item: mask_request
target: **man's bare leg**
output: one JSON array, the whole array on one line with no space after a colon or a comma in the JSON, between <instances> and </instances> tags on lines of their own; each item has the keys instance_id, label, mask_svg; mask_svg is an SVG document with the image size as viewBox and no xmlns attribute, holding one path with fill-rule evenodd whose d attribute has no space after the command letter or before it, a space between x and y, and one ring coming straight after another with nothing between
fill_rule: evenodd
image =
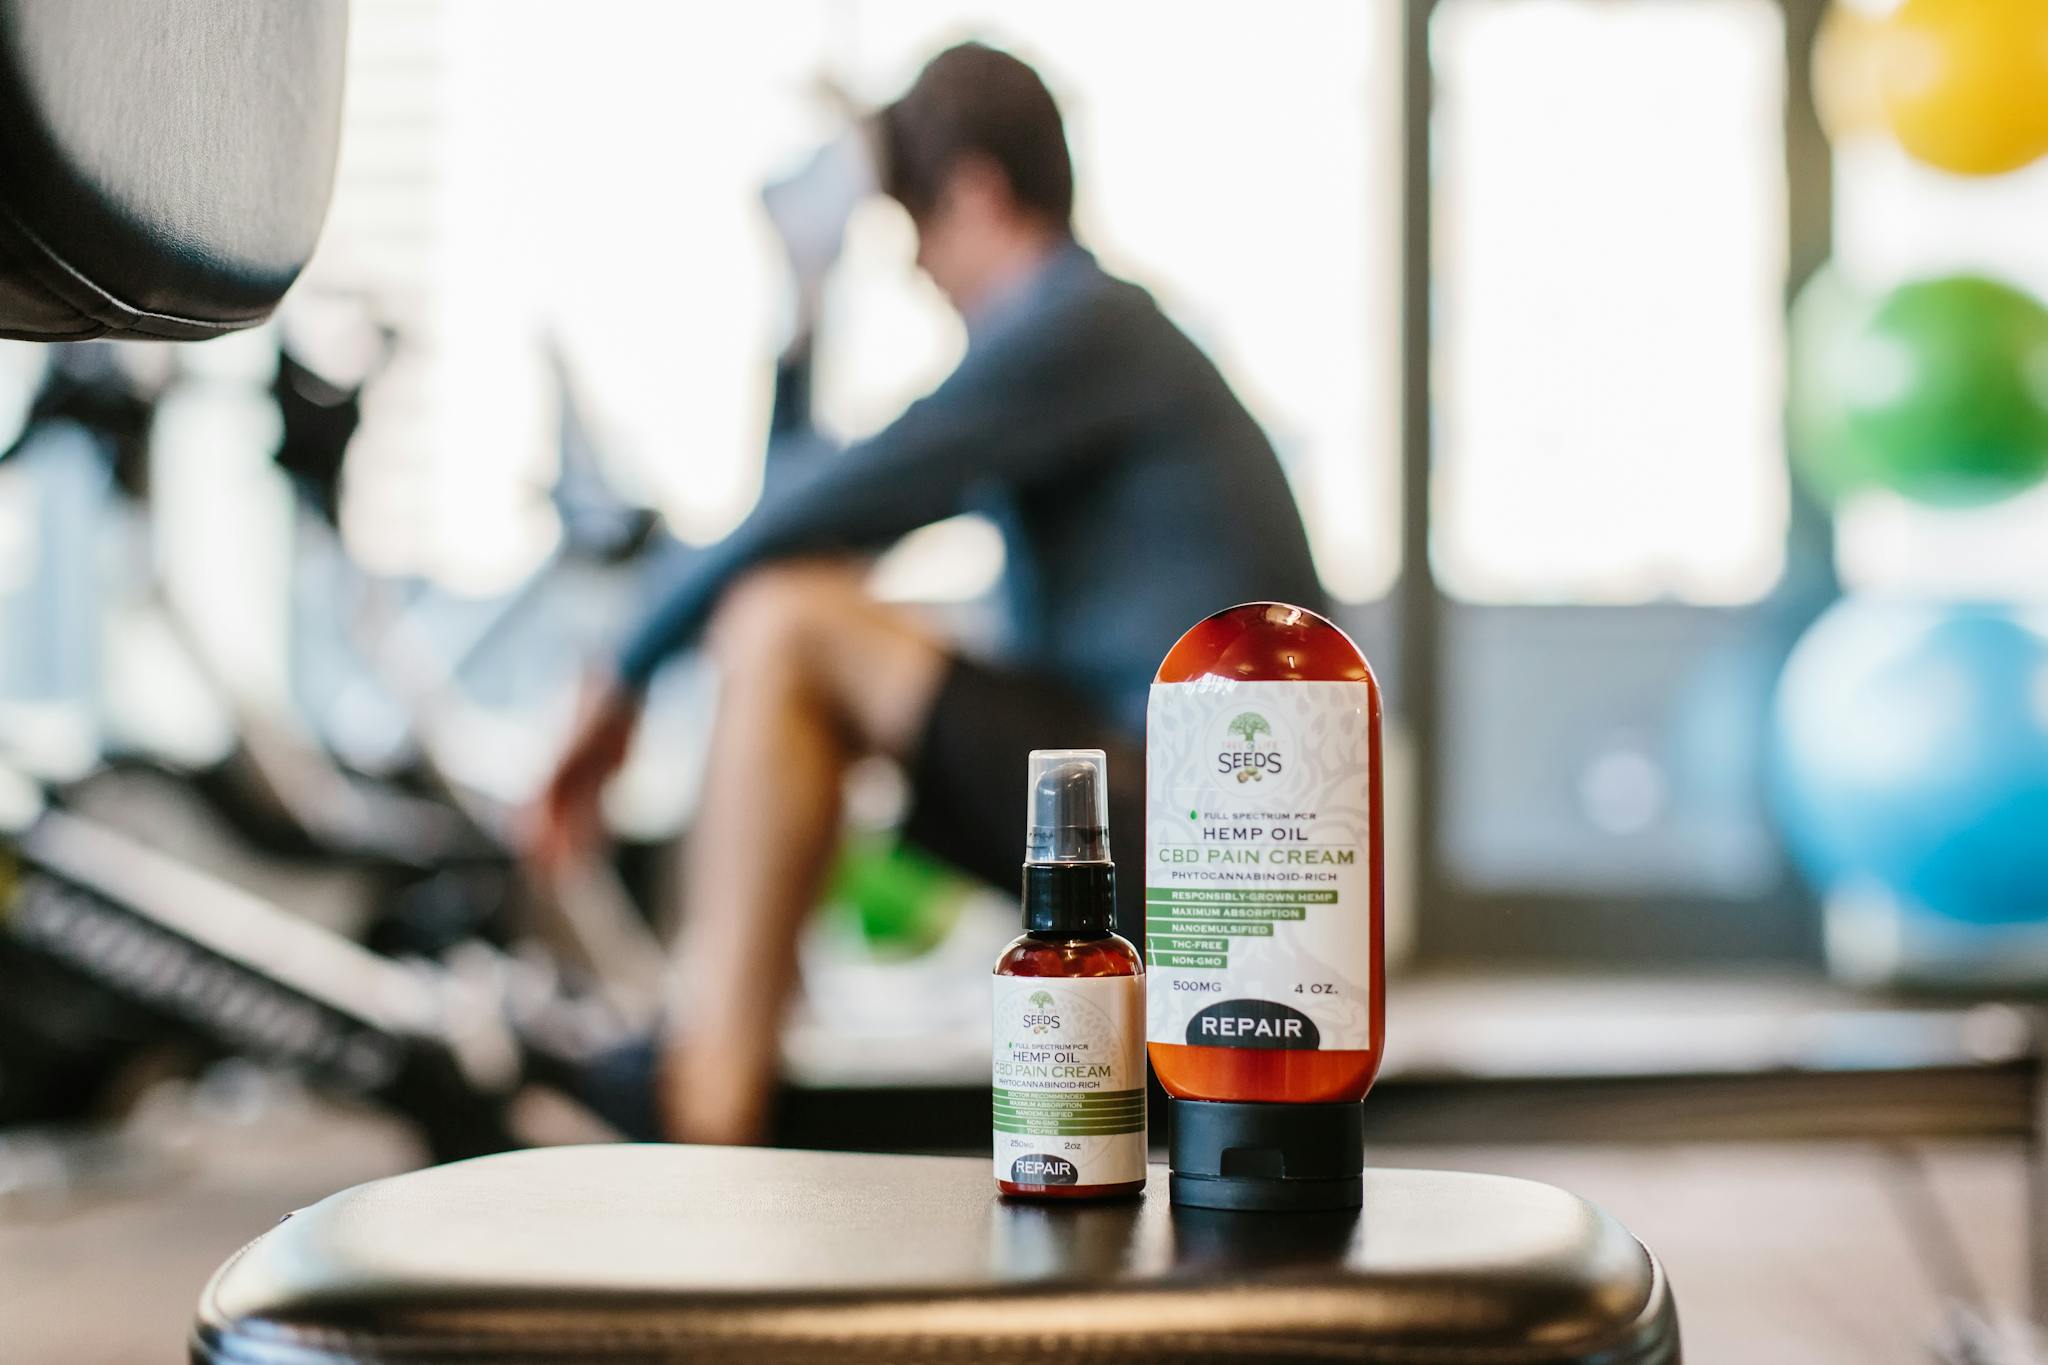
<instances>
[{"instance_id":1,"label":"man's bare leg","mask_svg":"<svg viewBox=\"0 0 2048 1365\"><path fill-rule=\"evenodd\" d=\"M776 1076L780 1022L795 982L797 938L816 900L839 839L841 782L851 760L875 751L904 757L920 733L945 671L946 650L906 616L867 598L854 571L830 563L803 563L759 569L730 588L710 629L710 646L721 670L719 708L697 820L688 844L681 886L685 908L680 1028L664 1055L662 1107L667 1134L678 1141L745 1144L763 1137Z\"/></svg>"}]
</instances>

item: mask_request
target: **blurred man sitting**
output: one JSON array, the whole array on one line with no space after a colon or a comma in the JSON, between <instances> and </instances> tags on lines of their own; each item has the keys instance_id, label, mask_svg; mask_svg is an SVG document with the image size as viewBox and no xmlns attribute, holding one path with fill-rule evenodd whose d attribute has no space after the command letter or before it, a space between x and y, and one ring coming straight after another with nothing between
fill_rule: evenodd
<instances>
[{"instance_id":1,"label":"blurred man sitting","mask_svg":"<svg viewBox=\"0 0 2048 1365\"><path fill-rule=\"evenodd\" d=\"M1139 288L1106 274L1072 233L1073 176L1060 111L1037 74L1014 57L975 43L944 51L869 126L883 189L907 210L917 231L917 262L966 322L967 353L950 377L881 432L777 481L750 517L724 541L690 560L652 606L591 698L537 810L537 855L565 860L595 839L599 792L623 759L646 684L666 658L703 638L721 670L720 706L699 813L685 852L680 1009L659 1051L659 1128L673 1140L738 1144L763 1137L776 1076L780 1018L795 984L795 946L839 840L842 776L855 759L880 752L906 765L913 793L906 837L997 885L1014 886L1021 858L1024 758L1031 747L1100 747L1110 752L1114 837L1130 862L1142 846L1142 731L1147 689L1155 665L1180 632L1211 612L1248 599L1322 603L1299 515L1270 445L1214 367ZM993 518L1005 539L1004 646L993 660L968 659L909 613L869 598L854 560L921 526L971 510ZM800 324L778 380L776 439L808 436L809 320L843 220L822 235L783 231L799 276ZM1143 878L1123 878L1122 926L1139 933Z\"/></svg>"}]
</instances>

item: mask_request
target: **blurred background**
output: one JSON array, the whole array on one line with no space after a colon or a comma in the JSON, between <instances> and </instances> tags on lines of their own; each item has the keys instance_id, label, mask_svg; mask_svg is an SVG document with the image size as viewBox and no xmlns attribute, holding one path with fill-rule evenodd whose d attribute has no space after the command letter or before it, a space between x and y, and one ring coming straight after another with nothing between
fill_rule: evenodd
<instances>
[{"instance_id":1,"label":"blurred background","mask_svg":"<svg viewBox=\"0 0 2048 1365\"><path fill-rule=\"evenodd\" d=\"M1667 1259L1699 1360L2026 1360L2048 1229L2036 1158L2034 1000L2048 979L2048 79L2048 8L2030 0L1425 0L1273 6L785 0L716 8L595 0L354 0L340 177L320 252L272 326L192 347L0 345L0 748L66 806L395 959L452 962L473 942L517 943L520 890L501 835L562 744L585 663L609 647L649 574L736 526L759 497L785 269L758 191L952 41L981 37L1035 64L1066 111L1082 241L1155 294L1268 430L1305 517L1319 574L1389 695L1389 1064L1371 1100L1375 1159L1535 1174L1602 1201ZM159 1359L210 1265L278 1214L342 1184L428 1159L415 1128L272 1067L165 1040L82 989L0 962L0 995L42 1022L0 1048L0 1258L0 1322L27 1359ZM896 843L901 776L860 770L841 865L806 942L777 1139L798 1145L975 1151L986 1139L985 965L1013 930L1014 903ZM879 196L859 210L829 284L817 403L838 435L871 433L950 370L965 339L912 260L909 220ZM651 917L691 819L716 681L689 657L665 672L607 816L619 842L613 910ZM964 517L912 534L876 562L872 588L973 641L993 616L1003 548L992 525ZM82 1350L66 1317L114 1266L135 1283L136 1322ZM540 1107L529 1133L578 1137L590 1120Z\"/></svg>"}]
</instances>

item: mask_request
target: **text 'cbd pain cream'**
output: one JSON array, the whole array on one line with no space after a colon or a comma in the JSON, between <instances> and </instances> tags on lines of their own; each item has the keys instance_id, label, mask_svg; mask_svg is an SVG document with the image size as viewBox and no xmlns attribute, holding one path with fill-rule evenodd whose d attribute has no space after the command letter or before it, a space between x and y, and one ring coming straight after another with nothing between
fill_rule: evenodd
<instances>
[{"instance_id":1,"label":"text 'cbd pain cream'","mask_svg":"<svg viewBox=\"0 0 2048 1365\"><path fill-rule=\"evenodd\" d=\"M1363 1100L1382 1062L1384 1022L1380 691L1364 656L1340 629L1314 612L1282 604L1253 602L1218 613L1193 626L1166 655L1151 689L1148 712L1145 895L1148 1048L1153 1068L1169 1097L1171 1196L1175 1203L1227 1209L1326 1209L1358 1206L1362 1198Z\"/></svg>"}]
</instances>

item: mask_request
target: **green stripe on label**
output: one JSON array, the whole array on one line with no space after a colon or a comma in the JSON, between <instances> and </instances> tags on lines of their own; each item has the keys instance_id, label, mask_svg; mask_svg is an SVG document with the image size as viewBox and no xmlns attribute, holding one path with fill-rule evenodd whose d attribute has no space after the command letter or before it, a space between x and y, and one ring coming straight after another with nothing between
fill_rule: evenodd
<instances>
[{"instance_id":1,"label":"green stripe on label","mask_svg":"<svg viewBox=\"0 0 2048 1365\"><path fill-rule=\"evenodd\" d=\"M1272 937L1274 930L1271 922L1227 922L1153 917L1146 920L1147 935L1184 933L1211 936L1248 937Z\"/></svg>"},{"instance_id":2,"label":"green stripe on label","mask_svg":"<svg viewBox=\"0 0 2048 1365\"><path fill-rule=\"evenodd\" d=\"M1091 1120L1098 1117L1116 1117L1143 1110L1144 1100L1112 1106L1065 1106L1022 1103L998 1100L993 1103L996 1110L1025 1116L1036 1115L1057 1116Z\"/></svg>"},{"instance_id":3,"label":"green stripe on label","mask_svg":"<svg viewBox=\"0 0 2048 1365\"><path fill-rule=\"evenodd\" d=\"M1131 1113L1146 1106L1144 1099L1125 1099L1113 1105L1062 1105L1058 1103L1039 1103L1030 1099L1003 1099L996 1097L995 1107L1018 1113L1063 1113L1077 1117L1095 1117L1102 1114Z\"/></svg>"},{"instance_id":4,"label":"green stripe on label","mask_svg":"<svg viewBox=\"0 0 2048 1365\"><path fill-rule=\"evenodd\" d=\"M1147 945L1163 951L1185 951L1215 953L1228 953L1229 941L1219 937L1202 937L1155 933L1148 929Z\"/></svg>"},{"instance_id":5,"label":"green stripe on label","mask_svg":"<svg viewBox=\"0 0 2048 1365\"><path fill-rule=\"evenodd\" d=\"M1221 970L1227 965L1227 956L1223 954L1201 954L1170 952L1151 953L1149 961L1153 965L1175 968Z\"/></svg>"},{"instance_id":6,"label":"green stripe on label","mask_svg":"<svg viewBox=\"0 0 2048 1365\"><path fill-rule=\"evenodd\" d=\"M1280 921L1302 921L1308 914L1302 905L1217 906L1160 902L1148 902L1147 915L1168 915L1180 919L1268 923Z\"/></svg>"},{"instance_id":7,"label":"green stripe on label","mask_svg":"<svg viewBox=\"0 0 2048 1365\"><path fill-rule=\"evenodd\" d=\"M994 1104L1025 1110L1052 1110L1082 1112L1119 1112L1132 1107L1141 1106L1145 1102L1142 1096L1127 1100L1089 1102L1056 1095L1036 1096L997 1092L994 1097Z\"/></svg>"},{"instance_id":8,"label":"green stripe on label","mask_svg":"<svg viewBox=\"0 0 2048 1365\"><path fill-rule=\"evenodd\" d=\"M1335 904L1339 897L1337 891L1295 890L1234 890L1147 886L1144 899L1149 903L1171 902L1177 906L1189 904L1234 905L1300 905Z\"/></svg>"},{"instance_id":9,"label":"green stripe on label","mask_svg":"<svg viewBox=\"0 0 2048 1365\"><path fill-rule=\"evenodd\" d=\"M1031 1091L993 1088L993 1126L996 1132L1036 1136L1110 1136L1144 1131L1146 1121L1146 1100L1142 1089L1102 1092Z\"/></svg>"},{"instance_id":10,"label":"green stripe on label","mask_svg":"<svg viewBox=\"0 0 2048 1365\"><path fill-rule=\"evenodd\" d=\"M1028 1101L1013 1101L998 1098L994 1106L1010 1113L1048 1113L1088 1119L1102 1115L1120 1115L1137 1111L1146 1105L1142 1098L1118 1105L1042 1105Z\"/></svg>"}]
</instances>

